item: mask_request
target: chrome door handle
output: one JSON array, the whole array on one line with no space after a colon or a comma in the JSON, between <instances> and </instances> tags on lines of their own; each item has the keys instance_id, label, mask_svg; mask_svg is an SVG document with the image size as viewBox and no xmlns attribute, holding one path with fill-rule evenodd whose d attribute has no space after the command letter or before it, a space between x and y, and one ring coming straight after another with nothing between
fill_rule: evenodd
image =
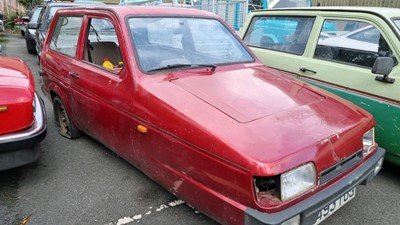
<instances>
[{"instance_id":1,"label":"chrome door handle","mask_svg":"<svg viewBox=\"0 0 400 225\"><path fill-rule=\"evenodd\" d=\"M69 72L69 74L71 77L80 78L80 76L74 72Z\"/></svg>"},{"instance_id":2,"label":"chrome door handle","mask_svg":"<svg viewBox=\"0 0 400 225\"><path fill-rule=\"evenodd\" d=\"M316 74L314 73L318 73L316 71L308 69L304 67L300 67L299 70L302 72L310 72Z\"/></svg>"}]
</instances>

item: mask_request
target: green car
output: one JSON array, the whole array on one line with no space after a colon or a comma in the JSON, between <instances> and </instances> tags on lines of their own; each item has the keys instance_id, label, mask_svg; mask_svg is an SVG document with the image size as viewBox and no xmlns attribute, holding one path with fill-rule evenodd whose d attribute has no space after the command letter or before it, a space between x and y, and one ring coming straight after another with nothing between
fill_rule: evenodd
<instances>
[{"instance_id":1,"label":"green car","mask_svg":"<svg viewBox=\"0 0 400 225\"><path fill-rule=\"evenodd\" d=\"M376 130L376 139L380 146L386 149L386 160L400 166L400 67L398 62L400 58L400 9L388 8L344 7L311 7L305 8L276 9L252 12L248 17L240 34L243 39L263 63L271 67L288 72L300 79L330 91L350 101L372 113L377 121ZM274 21L285 22L296 27L282 39L280 29L266 29L256 24L274 23ZM323 29L328 25L334 25L335 29Z\"/></svg>"}]
</instances>

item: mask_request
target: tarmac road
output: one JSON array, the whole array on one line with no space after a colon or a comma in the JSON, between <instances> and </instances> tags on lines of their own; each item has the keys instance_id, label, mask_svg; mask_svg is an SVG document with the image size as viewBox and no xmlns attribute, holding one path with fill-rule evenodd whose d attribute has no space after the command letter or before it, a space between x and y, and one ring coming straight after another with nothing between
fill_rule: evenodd
<instances>
[{"instance_id":1,"label":"tarmac road","mask_svg":"<svg viewBox=\"0 0 400 225\"><path fill-rule=\"evenodd\" d=\"M196 225L211 225L217 223L184 203L155 183L142 173L101 144L89 137L84 136L76 140L69 140L62 137L56 131L51 104L44 96L40 88L40 81L38 73L38 65L36 57L28 54L23 37L15 34L8 36L9 42L1 43L2 49L1 55L22 58L30 67L35 75L36 87L38 92L45 101L48 119L48 131L46 139L41 143L41 158L36 162L27 166L11 170L0 172L0 225L19 225L24 218L28 220L27 225L108 225L125 224L168 225L185 224ZM358 186L355 198L321 224L325 225L389 225L400 224L400 168L385 162L382 172L367 186Z\"/></svg>"}]
</instances>

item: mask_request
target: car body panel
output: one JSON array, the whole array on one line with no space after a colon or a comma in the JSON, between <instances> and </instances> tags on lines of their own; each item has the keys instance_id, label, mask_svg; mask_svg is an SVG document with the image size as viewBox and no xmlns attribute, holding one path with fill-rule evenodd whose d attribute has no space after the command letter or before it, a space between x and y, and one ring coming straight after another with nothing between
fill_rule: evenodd
<instances>
[{"instance_id":1,"label":"car body panel","mask_svg":"<svg viewBox=\"0 0 400 225\"><path fill-rule=\"evenodd\" d=\"M35 93L35 87L33 75L28 66L21 59L13 58L1 57L0 64L0 91L7 94L0 95L0 119L1 123L0 132L0 170L5 170L31 163L37 159L39 155L38 143L44 139L47 130L45 109L42 101Z\"/></svg>"},{"instance_id":2,"label":"car body panel","mask_svg":"<svg viewBox=\"0 0 400 225\"><path fill-rule=\"evenodd\" d=\"M400 87L400 83L396 82L390 84L381 82L375 80L376 75L371 73L371 68L321 59L314 57L317 43L335 47L360 49L361 44L365 50L371 51L379 46L365 41L347 40L348 36L362 31L368 27L365 27L342 36L320 40L319 36L324 20L331 22L335 19L354 21L367 22L375 27L379 31L386 41L396 59L400 58L399 40L400 34L392 19L398 17L399 10L387 8L365 8L337 7L319 7L317 8L309 8L282 10L274 10L254 13L249 19L243 29L241 36L244 37L249 30L252 18L263 16L315 16L315 21L306 49L302 55L296 55L283 52L270 50L254 46L251 48L264 64L279 69L290 72L293 76L328 90L350 101L372 113L377 120L376 139L381 146L387 150L386 159L400 166L400 147L398 115L400 104L400 96L394 94ZM398 80L400 72L399 64L395 64L389 76ZM299 68L308 69L302 72Z\"/></svg>"},{"instance_id":3,"label":"car body panel","mask_svg":"<svg viewBox=\"0 0 400 225\"><path fill-rule=\"evenodd\" d=\"M262 213L274 213L284 209L293 210L298 203L317 193L335 198L335 194L326 192L327 187L333 188L351 174L359 174L350 179L352 188L361 183L367 183L374 175L374 168L383 157L384 151L373 146L370 154L362 156L363 136L375 123L371 115L364 110L328 92L297 80L280 71L264 67L241 42L232 29L216 15L198 10L154 7L114 6L116 7L71 8L57 11L50 27L50 32L43 49L41 61L43 83L42 89L50 101L60 98L76 127L102 143L138 168L169 191L222 224L246 224L246 210L251 208ZM153 21L160 21L165 18L178 21L179 29L173 29L173 23L164 26L167 33L181 37L187 29L180 29L188 21L199 23L211 22L221 28L240 48L245 56L243 61L206 63L202 65L180 67L179 63L190 61L182 59L169 67L162 64L158 70L148 70L144 67L139 48L140 38L134 34L143 27L149 27L147 32L155 27ZM318 177L318 186L300 196L285 202L278 200L260 202L256 200L255 177L276 176L310 162L314 165L318 175L344 164L353 159L357 162L328 180ZM96 42L100 42L99 29L93 42L91 38L92 22L99 18L112 22L120 52L122 68L107 68L87 56ZM63 27L73 24L72 19L82 15L82 24L63 42L59 42ZM172 41L172 47L162 49L176 52L178 47L185 48L178 41ZM200 49L207 52L206 58L215 57L203 44ZM62 44L73 46L73 51L63 51ZM131 21L137 22L136 18L143 19L137 28ZM322 207L323 202L315 201L315 207ZM159 39L158 45L171 42ZM289 219L282 216L279 222ZM365 167L365 172L359 171Z\"/></svg>"}]
</instances>

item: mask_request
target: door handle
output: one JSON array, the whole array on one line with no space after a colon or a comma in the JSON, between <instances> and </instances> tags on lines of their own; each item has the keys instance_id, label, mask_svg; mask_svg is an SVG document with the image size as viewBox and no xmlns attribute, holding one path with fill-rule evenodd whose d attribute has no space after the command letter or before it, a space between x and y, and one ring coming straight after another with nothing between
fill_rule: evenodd
<instances>
[{"instance_id":1,"label":"door handle","mask_svg":"<svg viewBox=\"0 0 400 225\"><path fill-rule=\"evenodd\" d=\"M80 76L74 72L69 72L69 74L71 77L80 78Z\"/></svg>"},{"instance_id":2,"label":"door handle","mask_svg":"<svg viewBox=\"0 0 400 225\"><path fill-rule=\"evenodd\" d=\"M314 73L318 73L316 71L308 69L304 67L300 67L299 70L302 72L310 72L316 74Z\"/></svg>"}]
</instances>

